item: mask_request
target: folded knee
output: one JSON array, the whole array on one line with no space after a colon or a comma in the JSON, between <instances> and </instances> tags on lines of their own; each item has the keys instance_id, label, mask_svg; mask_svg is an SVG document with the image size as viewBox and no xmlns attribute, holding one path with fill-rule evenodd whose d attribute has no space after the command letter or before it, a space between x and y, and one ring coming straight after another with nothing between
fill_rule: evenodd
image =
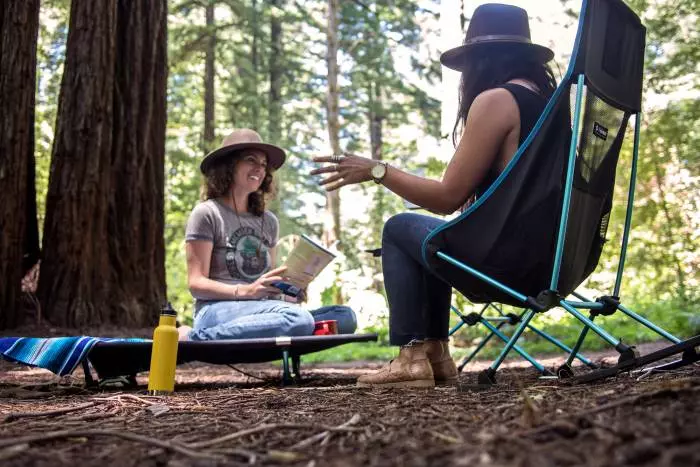
<instances>
[{"instance_id":1,"label":"folded knee","mask_svg":"<svg viewBox=\"0 0 700 467\"><path fill-rule=\"evenodd\" d=\"M382 237L384 242L389 238L395 237L396 234L402 232L404 229L405 231L407 219L411 217L411 213L399 213L389 218L385 223L383 229Z\"/></svg>"},{"instance_id":2,"label":"folded knee","mask_svg":"<svg viewBox=\"0 0 700 467\"><path fill-rule=\"evenodd\" d=\"M284 310L283 314L285 317L285 331L283 335L298 336L312 335L314 330L314 317L307 311L298 307L291 307Z\"/></svg>"}]
</instances>

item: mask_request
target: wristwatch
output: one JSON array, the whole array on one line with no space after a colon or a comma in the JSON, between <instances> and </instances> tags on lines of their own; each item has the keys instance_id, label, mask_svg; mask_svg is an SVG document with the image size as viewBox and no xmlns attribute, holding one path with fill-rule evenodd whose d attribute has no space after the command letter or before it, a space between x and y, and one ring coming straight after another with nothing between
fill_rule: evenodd
<instances>
[{"instance_id":1,"label":"wristwatch","mask_svg":"<svg viewBox=\"0 0 700 467\"><path fill-rule=\"evenodd\" d=\"M387 163L383 161L379 161L371 170L371 175L375 183L380 184L386 175L387 171Z\"/></svg>"}]
</instances>

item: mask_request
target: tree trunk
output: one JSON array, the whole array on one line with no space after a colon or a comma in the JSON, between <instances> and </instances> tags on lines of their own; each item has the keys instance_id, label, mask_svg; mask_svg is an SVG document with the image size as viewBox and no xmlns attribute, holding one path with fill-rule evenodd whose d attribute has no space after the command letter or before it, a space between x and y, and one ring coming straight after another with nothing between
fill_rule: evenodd
<instances>
[{"instance_id":1,"label":"tree trunk","mask_svg":"<svg viewBox=\"0 0 700 467\"><path fill-rule=\"evenodd\" d=\"M64 72L61 85L46 207L43 242L43 258L39 286L39 296L46 316L53 324L74 327L109 322L112 298L110 292L111 274L107 233L113 110L113 76L115 61L116 0L72 0Z\"/></svg>"},{"instance_id":2,"label":"tree trunk","mask_svg":"<svg viewBox=\"0 0 700 467\"><path fill-rule=\"evenodd\" d=\"M204 152L211 151L215 137L215 71L216 49L216 37L214 13L215 8L215 4L214 0L210 0L206 7L206 17L207 39L205 55L205 66L204 89L205 94L204 105L204 133L203 137L204 143Z\"/></svg>"},{"instance_id":3,"label":"tree trunk","mask_svg":"<svg viewBox=\"0 0 700 467\"><path fill-rule=\"evenodd\" d=\"M258 23L258 11L257 0L252 0L252 7L251 12L252 16L251 20L252 34L251 59L252 69L252 81L251 83L255 98L257 99L259 89L258 88L259 56L258 43L260 33ZM260 110L258 105L252 105L252 117L253 127L256 131L260 131ZM263 135L264 139L267 135Z\"/></svg>"},{"instance_id":4,"label":"tree trunk","mask_svg":"<svg viewBox=\"0 0 700 467\"><path fill-rule=\"evenodd\" d=\"M665 249L673 264L673 268L676 274L676 290L679 297L684 304L687 301L686 280L682 262L673 249L673 244L678 241L677 235L674 234L673 226L675 222L668 206L667 199L667 194L664 186L665 178L660 165L658 158L653 158L653 165L656 178L656 185L659 192L659 204L664 219L662 231L658 233L661 241L659 242L667 245Z\"/></svg>"},{"instance_id":5,"label":"tree trunk","mask_svg":"<svg viewBox=\"0 0 700 467\"><path fill-rule=\"evenodd\" d=\"M337 60L338 46L339 0L328 0L327 50L328 87L327 102L327 114L329 137L332 152L336 155L341 153L339 138L339 97L338 76L339 72ZM324 228L324 240L327 246L337 241L341 243L340 206L340 199L338 191L327 192L327 217Z\"/></svg>"},{"instance_id":6,"label":"tree trunk","mask_svg":"<svg viewBox=\"0 0 700 467\"><path fill-rule=\"evenodd\" d=\"M44 248L39 293L47 318L54 324L73 327L104 324L141 327L155 323L165 294L163 226L164 222L164 162L166 75L166 0L72 0L64 73L61 88L47 199L43 244Z\"/></svg>"},{"instance_id":7,"label":"tree trunk","mask_svg":"<svg viewBox=\"0 0 700 467\"><path fill-rule=\"evenodd\" d=\"M282 112L281 93L283 71L282 66L282 28L281 17L283 5L283 0L270 0L271 5L270 30L270 40L271 46L269 60L269 71L268 126L268 140L280 143L281 135L280 133Z\"/></svg>"},{"instance_id":8,"label":"tree trunk","mask_svg":"<svg viewBox=\"0 0 700 467\"><path fill-rule=\"evenodd\" d=\"M164 174L167 70L167 11L166 0L118 0L114 110L108 236L111 272L110 307L112 311L110 323L135 327L149 326L156 323L159 309L165 300L164 191Z\"/></svg>"},{"instance_id":9,"label":"tree trunk","mask_svg":"<svg viewBox=\"0 0 700 467\"><path fill-rule=\"evenodd\" d=\"M0 329L16 327L22 320L22 312L19 302L22 274L38 259L38 238L34 181L34 116L36 69L36 52L39 17L39 0L4 0L0 9L0 100L2 107L0 114L0 191L3 199L0 205L0 302Z\"/></svg>"},{"instance_id":10,"label":"tree trunk","mask_svg":"<svg viewBox=\"0 0 700 467\"><path fill-rule=\"evenodd\" d=\"M368 91L369 101L369 113L368 118L369 122L371 154L373 160L383 160L383 123L384 117L382 93L382 89L380 84L377 79L373 82L370 78ZM385 194L383 186L377 186L377 190L374 195L373 205L370 212L370 221L371 237L375 245L381 245L385 208ZM384 288L382 280L375 279L372 284L373 289L382 294ZM381 270L381 261L376 261L377 267Z\"/></svg>"},{"instance_id":11,"label":"tree trunk","mask_svg":"<svg viewBox=\"0 0 700 467\"><path fill-rule=\"evenodd\" d=\"M377 160L383 160L382 149L383 142L382 133L382 129L384 117L383 108L383 104L381 92L381 86L379 82L370 83L369 91L370 101L370 110L369 114L370 128L370 138L372 159Z\"/></svg>"}]
</instances>

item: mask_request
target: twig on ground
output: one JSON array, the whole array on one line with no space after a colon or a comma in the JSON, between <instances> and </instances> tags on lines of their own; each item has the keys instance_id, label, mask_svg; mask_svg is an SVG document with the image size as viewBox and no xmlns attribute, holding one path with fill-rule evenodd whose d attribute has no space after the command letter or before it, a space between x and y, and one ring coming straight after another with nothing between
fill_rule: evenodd
<instances>
[{"instance_id":1,"label":"twig on ground","mask_svg":"<svg viewBox=\"0 0 700 467\"><path fill-rule=\"evenodd\" d=\"M246 458L248 464L255 464L259 456L257 453L243 449L239 448L220 448L213 451L218 454L227 455L234 455Z\"/></svg>"},{"instance_id":2,"label":"twig on ground","mask_svg":"<svg viewBox=\"0 0 700 467\"><path fill-rule=\"evenodd\" d=\"M322 441L327 438L331 435L332 431L336 431L348 428L358 423L361 418L358 414L354 414L351 419L336 427L322 432L307 438L297 443L289 448L291 450L301 449L306 447L318 441Z\"/></svg>"},{"instance_id":3,"label":"twig on ground","mask_svg":"<svg viewBox=\"0 0 700 467\"><path fill-rule=\"evenodd\" d=\"M231 364L226 365L235 371L242 374L247 377L266 382L271 382L275 380L274 378L267 378L263 376L257 376L246 372L238 368Z\"/></svg>"},{"instance_id":4,"label":"twig on ground","mask_svg":"<svg viewBox=\"0 0 700 467\"><path fill-rule=\"evenodd\" d=\"M90 407L97 405L95 402L90 402L75 406L41 412L21 412L11 413L5 416L3 420L3 424L9 422L22 418L31 418L60 415L72 412Z\"/></svg>"},{"instance_id":5,"label":"twig on ground","mask_svg":"<svg viewBox=\"0 0 700 467\"><path fill-rule=\"evenodd\" d=\"M282 429L315 429L320 428L329 431L359 431L362 429L348 426L331 427L305 424L283 424L264 424L248 429L238 431L218 438L192 443L185 444L189 449L196 449L208 447L226 442L245 436L271 430Z\"/></svg>"},{"instance_id":6,"label":"twig on ground","mask_svg":"<svg viewBox=\"0 0 700 467\"><path fill-rule=\"evenodd\" d=\"M34 435L30 435L2 440L0 440L0 449L11 446L48 441L65 438L91 437L98 436L112 436L146 444L150 444L164 449L173 451L188 457L205 459L219 458L221 457L207 453L202 453L192 450L187 447L170 442L125 431L118 431L99 429L92 430L88 429L77 429L75 430L63 430Z\"/></svg>"},{"instance_id":7,"label":"twig on ground","mask_svg":"<svg viewBox=\"0 0 700 467\"><path fill-rule=\"evenodd\" d=\"M134 400L150 405L158 404L162 396L144 396L147 397L156 398L157 401L151 401L147 400L142 397L137 396L130 394L120 394L115 396L106 398L102 397L93 397L92 400L103 401L116 401L120 403L123 403L121 399L122 397Z\"/></svg>"}]
</instances>

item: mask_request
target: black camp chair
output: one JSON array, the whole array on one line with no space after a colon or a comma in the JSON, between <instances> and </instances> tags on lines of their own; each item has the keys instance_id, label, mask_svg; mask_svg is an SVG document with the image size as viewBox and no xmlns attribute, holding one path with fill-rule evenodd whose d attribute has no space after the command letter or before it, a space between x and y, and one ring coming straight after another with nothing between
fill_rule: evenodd
<instances>
[{"instance_id":1,"label":"black camp chair","mask_svg":"<svg viewBox=\"0 0 700 467\"><path fill-rule=\"evenodd\" d=\"M583 0L576 41L568 70L535 126L504 171L482 196L459 217L432 232L423 244L423 257L433 271L474 303L498 302L526 309L519 324L497 359L479 375L479 384L494 384L496 371L536 314L560 306L584 323L584 328L568 360L557 372L563 377L572 375L571 363L590 328L620 353L616 369L594 371L588 375L608 375L683 351L683 358L672 366L699 360L694 347L700 344L700 335L684 342L620 304L620 287L630 229L639 140L645 29L636 15L620 0ZM616 167L628 122L635 115L634 145L626 218L616 281L612 293L592 300L575 293L575 289L590 275L597 265L605 239L612 202ZM620 341L593 322L596 316L613 314L619 310L673 343L672 347L640 359L634 348ZM590 317L586 317L581 310L590 310ZM573 113L569 102L574 97ZM567 299L573 293L577 301Z\"/></svg>"}]
</instances>

